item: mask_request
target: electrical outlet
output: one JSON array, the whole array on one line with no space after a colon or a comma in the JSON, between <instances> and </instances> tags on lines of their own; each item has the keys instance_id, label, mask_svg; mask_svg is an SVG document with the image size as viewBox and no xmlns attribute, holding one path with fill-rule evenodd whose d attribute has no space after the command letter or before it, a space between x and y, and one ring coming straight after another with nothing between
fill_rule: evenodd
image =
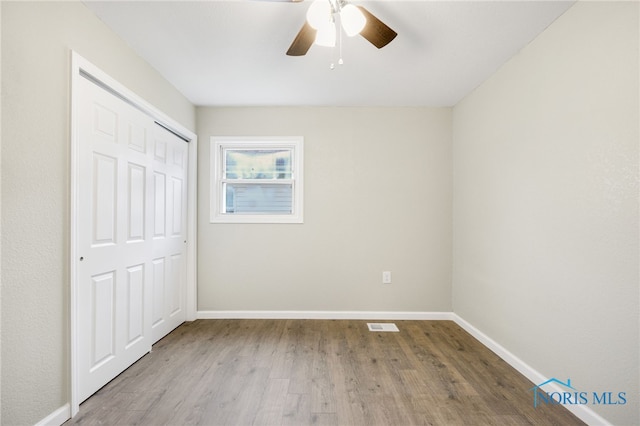
<instances>
[{"instance_id":1,"label":"electrical outlet","mask_svg":"<svg viewBox=\"0 0 640 426\"><path fill-rule=\"evenodd\" d=\"M391 271L383 271L382 276L382 283L385 284L391 284Z\"/></svg>"}]
</instances>

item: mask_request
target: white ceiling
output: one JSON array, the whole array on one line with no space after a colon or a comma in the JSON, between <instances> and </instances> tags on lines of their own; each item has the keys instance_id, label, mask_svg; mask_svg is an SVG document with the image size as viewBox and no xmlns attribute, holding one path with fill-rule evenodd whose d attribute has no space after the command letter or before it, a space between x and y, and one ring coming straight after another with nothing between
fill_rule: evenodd
<instances>
[{"instance_id":1,"label":"white ceiling","mask_svg":"<svg viewBox=\"0 0 640 426\"><path fill-rule=\"evenodd\" d=\"M356 1L396 31L399 36L380 51L360 36L343 38L343 65L330 69L331 60L337 61L338 50L313 45L306 56L292 57L284 55L302 25L311 0L298 3L250 0L222 1L86 1L85 5L90 9L192 102L197 105L222 106L302 105L309 106L453 106L518 52L572 5L574 1Z\"/></svg>"}]
</instances>

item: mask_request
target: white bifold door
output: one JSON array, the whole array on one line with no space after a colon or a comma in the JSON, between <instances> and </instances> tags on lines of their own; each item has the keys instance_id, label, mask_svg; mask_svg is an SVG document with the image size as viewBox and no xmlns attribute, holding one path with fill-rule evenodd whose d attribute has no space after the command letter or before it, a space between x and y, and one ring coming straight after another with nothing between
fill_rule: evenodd
<instances>
[{"instance_id":1,"label":"white bifold door","mask_svg":"<svg viewBox=\"0 0 640 426\"><path fill-rule=\"evenodd\" d=\"M79 166L77 229L77 342L78 382L79 400L83 401L129 366L151 350L151 345L185 321L187 180L188 150L186 142L157 124L150 117L127 102L85 78L79 78L80 88L76 104Z\"/></svg>"}]
</instances>

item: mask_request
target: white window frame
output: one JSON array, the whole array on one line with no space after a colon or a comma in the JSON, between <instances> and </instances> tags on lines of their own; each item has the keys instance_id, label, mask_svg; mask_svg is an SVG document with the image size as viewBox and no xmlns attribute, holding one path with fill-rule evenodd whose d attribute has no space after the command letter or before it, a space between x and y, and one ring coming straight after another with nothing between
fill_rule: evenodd
<instances>
[{"instance_id":1,"label":"white window frame","mask_svg":"<svg viewBox=\"0 0 640 426\"><path fill-rule=\"evenodd\" d=\"M211 136L210 141L210 223L303 223L303 137L299 136L269 137L243 137ZM292 149L292 177L290 182L293 188L292 214L253 214L223 213L223 167L224 157L223 153L225 149ZM263 182L268 183L268 179Z\"/></svg>"}]
</instances>

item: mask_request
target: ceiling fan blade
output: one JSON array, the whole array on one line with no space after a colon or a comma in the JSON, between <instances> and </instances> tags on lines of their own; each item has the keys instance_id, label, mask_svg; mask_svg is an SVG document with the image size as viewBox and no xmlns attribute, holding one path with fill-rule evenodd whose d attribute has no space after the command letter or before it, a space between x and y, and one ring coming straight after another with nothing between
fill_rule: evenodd
<instances>
[{"instance_id":1,"label":"ceiling fan blade","mask_svg":"<svg viewBox=\"0 0 640 426\"><path fill-rule=\"evenodd\" d=\"M379 49L385 46L393 40L397 35L397 33L381 21L362 6L357 6L365 16L367 21L363 29L359 34L362 36Z\"/></svg>"},{"instance_id":2,"label":"ceiling fan blade","mask_svg":"<svg viewBox=\"0 0 640 426\"><path fill-rule=\"evenodd\" d=\"M304 24L296 36L294 40L285 55L292 56L301 56L305 55L313 43L314 43L317 30L310 26L305 20Z\"/></svg>"}]
</instances>

